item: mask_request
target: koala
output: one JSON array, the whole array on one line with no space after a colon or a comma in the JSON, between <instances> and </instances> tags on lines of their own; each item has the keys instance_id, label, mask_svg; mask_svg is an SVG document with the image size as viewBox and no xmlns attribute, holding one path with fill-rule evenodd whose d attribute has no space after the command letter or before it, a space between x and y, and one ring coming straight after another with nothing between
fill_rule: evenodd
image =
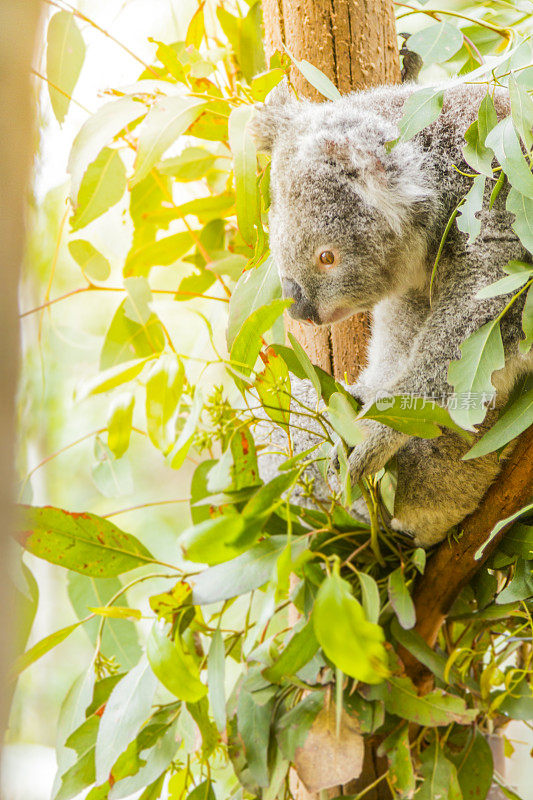
<instances>
[{"instance_id":1,"label":"koala","mask_svg":"<svg viewBox=\"0 0 533 800\"><path fill-rule=\"evenodd\" d=\"M289 315L313 325L328 325L365 310L373 313L367 364L350 390L367 408L381 393L435 397L445 405L453 389L447 382L448 364L460 357L461 342L500 313L512 295L478 300L477 291L504 276L502 268L512 259L530 262L531 257L511 228L513 217L504 207L508 190L504 185L491 211L488 202L493 185L489 179L480 218L481 233L473 242L453 224L446 239L430 291L431 275L444 230L454 209L471 187L470 168L463 158L464 133L475 119L486 89L475 85L447 88L442 111L437 120L410 140L388 149L386 143L399 137L398 124L407 98L419 87L403 84L354 93L332 102L316 103L295 100L286 85L280 85L257 110L251 130L260 149L271 155L271 206L269 214L271 252L279 270L284 296L293 300ZM461 460L471 444L447 428L436 440L405 435L373 420L364 420L365 440L351 451L349 463L352 482L381 469L395 455L398 474L392 529L413 534L416 544L427 547L443 539L453 526L474 510L500 470L502 462L493 454L474 460ZM532 370L533 356L520 354L522 296L502 319L501 328L506 358L505 367L491 376L496 390L496 410L490 412L478 435L493 422L519 377ZM510 113L507 91L496 89L493 98L499 119Z\"/></svg>"}]
</instances>

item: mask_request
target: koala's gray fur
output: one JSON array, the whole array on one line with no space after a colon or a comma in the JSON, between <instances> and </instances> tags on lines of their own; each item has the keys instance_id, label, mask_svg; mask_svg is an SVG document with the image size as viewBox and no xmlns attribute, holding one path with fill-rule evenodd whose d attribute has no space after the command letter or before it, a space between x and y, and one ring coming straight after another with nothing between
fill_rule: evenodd
<instances>
[{"instance_id":1,"label":"koala's gray fur","mask_svg":"<svg viewBox=\"0 0 533 800\"><path fill-rule=\"evenodd\" d=\"M454 163L463 173L472 171L463 159L464 132L476 118L485 88L465 85L445 91L444 108L438 120L407 142L400 143L388 153L384 143L396 138L404 103L417 86L407 85L379 88L346 96L337 101L317 104L293 99L285 85L273 93L267 103L257 110L253 131L260 147L272 155L270 229L271 249L287 293L295 299L291 314L323 325L372 308L373 328L366 367L350 390L368 406L380 392L440 397L445 401L452 390L446 380L449 362L460 357L459 345L483 324L497 317L511 295L482 300L475 298L479 289L503 277L502 269L511 259L532 260L511 228L512 217L505 209L507 188L503 188L491 212L487 202L493 186L488 184L481 220L481 233L473 243L453 225L444 247L429 302L429 279L443 231L452 211L471 186L471 180L454 169ZM494 455L461 462L468 445L452 432L430 441L409 437L371 420L364 422L368 436L349 456L353 482L380 469L395 454L399 465L393 528L412 532L420 545L428 546L442 539L449 529L474 510L501 467ZM520 355L517 344L522 337L521 318L523 302L516 302L501 322L507 366L492 378L497 390L497 408L502 408L518 376L532 369L533 358ZM494 100L499 119L509 114L508 94L496 89ZM316 256L327 249L335 253L337 265L322 269Z\"/></svg>"}]
</instances>

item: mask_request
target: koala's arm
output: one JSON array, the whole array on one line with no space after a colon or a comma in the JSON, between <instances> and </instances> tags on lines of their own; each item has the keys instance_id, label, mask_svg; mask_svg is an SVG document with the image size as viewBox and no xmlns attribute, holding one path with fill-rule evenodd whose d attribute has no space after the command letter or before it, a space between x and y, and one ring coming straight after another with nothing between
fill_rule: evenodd
<instances>
[{"instance_id":1,"label":"koala's arm","mask_svg":"<svg viewBox=\"0 0 533 800\"><path fill-rule=\"evenodd\" d=\"M460 344L489 320L493 320L504 307L510 297L506 296L480 300L475 297L478 290L502 277L496 266L487 267L491 262L490 242L485 246L482 240L477 247L470 250L467 257L456 263L452 262L440 265L451 278L441 287L434 306L414 338L409 356L403 369L394 379L385 381L379 389L392 395L401 395L405 394L438 398L446 402L452 391L447 379L448 368L451 360L460 358ZM409 437L373 420L362 421L366 434L364 442L356 447L350 455L350 469L353 482L357 482L364 474L372 474L382 468L393 455L408 441ZM506 344L521 337L519 315L515 313L517 324L507 324ZM374 398L365 398L367 407L372 404ZM510 258L524 257L517 253L511 254Z\"/></svg>"}]
</instances>

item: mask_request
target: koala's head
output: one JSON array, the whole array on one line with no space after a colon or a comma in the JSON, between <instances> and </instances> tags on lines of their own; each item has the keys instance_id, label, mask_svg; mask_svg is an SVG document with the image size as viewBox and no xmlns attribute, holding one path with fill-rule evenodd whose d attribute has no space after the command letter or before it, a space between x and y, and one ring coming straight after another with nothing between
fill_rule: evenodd
<instances>
[{"instance_id":1,"label":"koala's head","mask_svg":"<svg viewBox=\"0 0 533 800\"><path fill-rule=\"evenodd\" d=\"M389 153L384 144L398 135L396 127L378 115L361 109L351 96L332 103L299 102L292 97L286 84L281 84L257 110L251 129L259 148L272 155L270 227L271 250L281 277L284 295L294 300L289 313L295 318L322 324L328 324L369 308L404 284L409 267L401 265L417 237L415 230L423 225L423 208L432 193L422 166L423 155L410 143L399 145Z\"/></svg>"}]
</instances>

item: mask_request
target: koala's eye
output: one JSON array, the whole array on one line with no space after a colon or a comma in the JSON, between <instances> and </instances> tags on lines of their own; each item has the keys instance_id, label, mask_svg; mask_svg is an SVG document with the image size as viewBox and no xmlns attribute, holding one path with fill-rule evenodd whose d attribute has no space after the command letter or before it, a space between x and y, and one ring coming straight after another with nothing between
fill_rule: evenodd
<instances>
[{"instance_id":1,"label":"koala's eye","mask_svg":"<svg viewBox=\"0 0 533 800\"><path fill-rule=\"evenodd\" d=\"M327 266L331 266L335 264L335 254L329 250L324 250L319 255L319 262L323 265Z\"/></svg>"}]
</instances>

